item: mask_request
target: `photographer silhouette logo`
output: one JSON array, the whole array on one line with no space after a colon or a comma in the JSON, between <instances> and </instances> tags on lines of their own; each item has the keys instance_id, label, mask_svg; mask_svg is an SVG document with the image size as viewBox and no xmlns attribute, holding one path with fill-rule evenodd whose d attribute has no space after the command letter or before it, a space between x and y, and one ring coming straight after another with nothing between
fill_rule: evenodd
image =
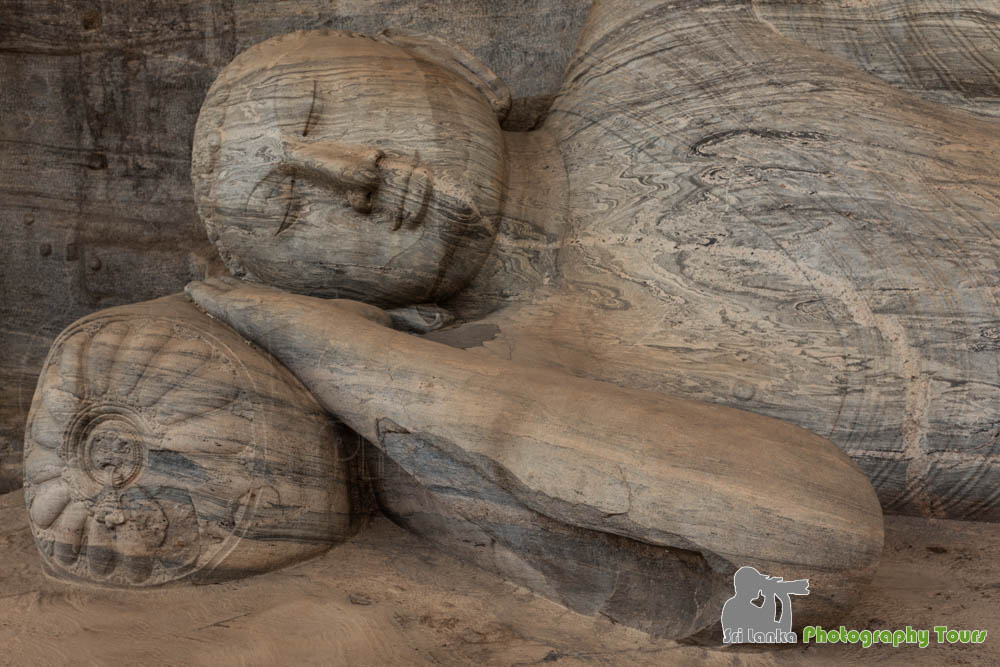
<instances>
[{"instance_id":1,"label":"photographer silhouette logo","mask_svg":"<svg viewBox=\"0 0 1000 667\"><path fill-rule=\"evenodd\" d=\"M785 581L780 577L770 577L749 566L742 566L734 575L735 595L725 602L722 613L723 640L725 644L750 643L797 643L797 636L792 630L792 616L791 595L809 595L808 579Z\"/></svg>"}]
</instances>

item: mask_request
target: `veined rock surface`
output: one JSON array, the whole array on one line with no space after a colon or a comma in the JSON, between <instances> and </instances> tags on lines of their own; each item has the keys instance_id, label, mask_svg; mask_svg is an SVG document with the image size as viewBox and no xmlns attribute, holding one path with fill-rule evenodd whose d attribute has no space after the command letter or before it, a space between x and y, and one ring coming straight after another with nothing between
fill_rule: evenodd
<instances>
[{"instance_id":1,"label":"veined rock surface","mask_svg":"<svg viewBox=\"0 0 1000 667\"><path fill-rule=\"evenodd\" d=\"M782 35L845 60L897 87L923 98L987 116L1000 117L1000 5L991 0L843 0L832 2L803 2L799 0L753 0L755 14Z\"/></svg>"},{"instance_id":2,"label":"veined rock surface","mask_svg":"<svg viewBox=\"0 0 1000 667\"><path fill-rule=\"evenodd\" d=\"M995 84L996 12L967 3L840 3L660 2L595 2L560 93L542 130L552 136L565 166L568 213L562 227L530 247L555 256L544 288L507 296L503 307L481 318L476 295L502 294L502 271L482 274L458 305L459 322L473 312L476 330L489 332L470 345L472 350L661 393L720 403L788 420L833 441L856 460L874 484L884 508L890 512L1000 520L1000 420L1000 307L1000 122L985 112L988 99L935 89L912 63L938 55L941 72L979 62L974 78L986 95ZM520 227L508 218L501 226L496 248L526 247ZM898 49L895 76L873 42ZM855 41L844 43L827 26L857 29ZM959 30L969 20L977 30Z\"/></svg>"},{"instance_id":3,"label":"veined rock surface","mask_svg":"<svg viewBox=\"0 0 1000 667\"><path fill-rule=\"evenodd\" d=\"M996 260L1000 235L1000 126L990 110L997 82L997 10L973 1L787 3L741 0L595 2L546 123L535 132L499 134L487 100L439 68L421 79L406 55L358 38L357 48L314 46L330 38L304 32L259 46L238 58L207 99L194 149L199 203L222 252L239 275L297 292L362 300L384 307L434 302L454 313L455 326L431 333L432 338L486 355L670 396L713 402L789 421L832 441L860 464L888 512L1000 520L1000 427L996 407L1000 398L1000 269ZM396 210L400 156L418 156L429 181L447 195L425 207L441 217L413 215L423 225L389 227L379 205ZM374 200L357 196L339 162L374 165ZM446 216L456 200L474 204L479 217ZM263 256L279 273L240 269ZM299 39L314 45L273 58Z\"/></svg>"}]
</instances>

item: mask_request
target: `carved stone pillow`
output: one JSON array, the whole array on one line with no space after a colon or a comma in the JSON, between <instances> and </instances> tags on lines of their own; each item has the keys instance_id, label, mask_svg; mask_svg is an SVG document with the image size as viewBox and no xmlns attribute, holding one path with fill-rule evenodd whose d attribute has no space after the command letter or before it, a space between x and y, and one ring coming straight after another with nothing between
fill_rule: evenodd
<instances>
[{"instance_id":1,"label":"carved stone pillow","mask_svg":"<svg viewBox=\"0 0 1000 667\"><path fill-rule=\"evenodd\" d=\"M228 326L204 314L181 295L102 311L71 324L55 341L39 380L26 428L25 487L32 531L51 574L109 585L146 586L181 580L215 581L269 570L318 554L347 535L351 527L348 478L338 430L299 382L268 354L249 344Z\"/></svg>"}]
</instances>

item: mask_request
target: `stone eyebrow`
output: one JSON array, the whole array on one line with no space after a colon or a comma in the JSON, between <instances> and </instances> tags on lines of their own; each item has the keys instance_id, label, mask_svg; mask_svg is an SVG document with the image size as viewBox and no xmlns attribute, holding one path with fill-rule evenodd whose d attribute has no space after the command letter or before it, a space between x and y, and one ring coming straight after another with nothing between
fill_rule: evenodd
<instances>
[{"instance_id":1,"label":"stone eyebrow","mask_svg":"<svg viewBox=\"0 0 1000 667\"><path fill-rule=\"evenodd\" d=\"M303 137L307 136L314 125L318 117L318 113L316 107L316 102L318 95L318 83L314 78L313 82L312 93L312 97L309 111L307 115L306 122L302 132Z\"/></svg>"}]
</instances>

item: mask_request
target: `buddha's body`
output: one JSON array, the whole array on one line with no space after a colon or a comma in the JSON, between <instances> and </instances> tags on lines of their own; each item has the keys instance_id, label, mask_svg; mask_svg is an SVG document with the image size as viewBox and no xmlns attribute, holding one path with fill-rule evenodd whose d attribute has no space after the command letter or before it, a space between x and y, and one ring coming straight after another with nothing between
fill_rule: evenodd
<instances>
[{"instance_id":1,"label":"buddha's body","mask_svg":"<svg viewBox=\"0 0 1000 667\"><path fill-rule=\"evenodd\" d=\"M999 136L997 121L927 102L773 32L748 10L710 14L646 3L643 9L605 13L597 7L559 95L539 137L508 136L509 154L530 154L528 166L511 157L507 162L529 176L510 175L509 221L483 274L453 302L458 314L475 322L469 337L451 336L474 352L536 364L627 386L730 405L788 420L831 439L858 460L889 510L995 517L995 446L1000 385L997 358L997 238L1000 231ZM539 162L553 169L565 164L565 180L544 177ZM484 300L497 310L480 316Z\"/></svg>"},{"instance_id":2,"label":"buddha's body","mask_svg":"<svg viewBox=\"0 0 1000 667\"><path fill-rule=\"evenodd\" d=\"M199 118L193 170L200 209L212 238L236 276L293 292L368 302L351 305L229 281L192 285L195 301L285 362L329 411L377 448L375 488L389 514L445 547L580 609L672 637L714 624L731 574L742 564L788 579L809 578L812 594L796 604L796 622L827 622L864 587L876 568L882 537L880 508L865 477L825 436L856 456L892 507L936 511L969 497L988 513L989 457L967 451L991 441L997 384L991 323L995 318L991 255L998 201L992 162L997 146L988 121L922 101L772 32L745 4L596 3L564 85L541 131L502 135L493 116L504 108L502 88L489 72L434 41L303 32L264 43L239 56L215 84ZM433 303L455 314L459 324L417 336L392 330L383 311ZM954 475L934 476L941 461Z\"/></svg>"}]
</instances>

